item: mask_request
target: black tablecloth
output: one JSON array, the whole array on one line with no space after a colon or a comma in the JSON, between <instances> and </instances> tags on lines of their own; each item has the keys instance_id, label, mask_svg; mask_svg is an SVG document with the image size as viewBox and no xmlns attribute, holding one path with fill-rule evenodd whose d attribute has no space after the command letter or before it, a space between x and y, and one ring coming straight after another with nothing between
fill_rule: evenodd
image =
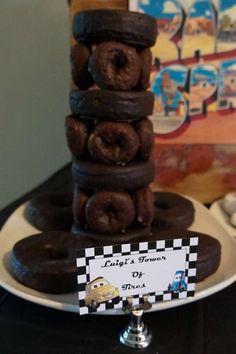
<instances>
[{"instance_id":1,"label":"black tablecloth","mask_svg":"<svg viewBox=\"0 0 236 354\"><path fill-rule=\"evenodd\" d=\"M76 314L51 309L28 302L13 295L0 288L0 354L68 354L97 353L134 353L138 351L123 347L119 344L118 335L120 330L129 322L129 316L106 316L98 315L80 316ZM152 345L145 352L152 354L236 354L236 283L222 291L204 299L187 305L174 308L167 310L149 313L144 315L144 321L151 329L154 337ZM39 193L48 191L71 190L72 186L69 165L38 188L19 199L3 210L0 214L0 227L17 206Z\"/></svg>"}]
</instances>

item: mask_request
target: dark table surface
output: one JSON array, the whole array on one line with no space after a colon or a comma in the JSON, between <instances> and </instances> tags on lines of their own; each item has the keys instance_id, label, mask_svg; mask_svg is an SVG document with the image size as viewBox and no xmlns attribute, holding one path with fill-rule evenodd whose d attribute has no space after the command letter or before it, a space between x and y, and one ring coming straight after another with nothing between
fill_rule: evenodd
<instances>
[{"instance_id":1,"label":"dark table surface","mask_svg":"<svg viewBox=\"0 0 236 354\"><path fill-rule=\"evenodd\" d=\"M97 315L81 316L44 307L23 300L9 293L0 287L0 354L71 354L94 353L134 353L139 351L123 348L118 342L118 333L128 322L129 316L107 316ZM145 314L144 321L150 328L153 334L153 344L144 352L154 354L236 354L236 283L222 291L204 299L187 305L161 311ZM70 166L68 165L36 189L25 195L0 212L0 227L17 206L30 199L37 194L48 191L71 190L72 186L70 170Z\"/></svg>"}]
</instances>

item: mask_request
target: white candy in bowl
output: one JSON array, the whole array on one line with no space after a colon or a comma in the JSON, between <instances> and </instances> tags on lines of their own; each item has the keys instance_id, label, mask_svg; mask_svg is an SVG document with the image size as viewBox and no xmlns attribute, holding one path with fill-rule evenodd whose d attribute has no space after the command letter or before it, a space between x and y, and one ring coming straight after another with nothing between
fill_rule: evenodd
<instances>
[{"instance_id":1,"label":"white candy in bowl","mask_svg":"<svg viewBox=\"0 0 236 354\"><path fill-rule=\"evenodd\" d=\"M236 213L236 192L233 192L226 194L224 198L223 199L222 206L225 212L231 216L232 214ZM235 215L234 220L236 217Z\"/></svg>"}]
</instances>

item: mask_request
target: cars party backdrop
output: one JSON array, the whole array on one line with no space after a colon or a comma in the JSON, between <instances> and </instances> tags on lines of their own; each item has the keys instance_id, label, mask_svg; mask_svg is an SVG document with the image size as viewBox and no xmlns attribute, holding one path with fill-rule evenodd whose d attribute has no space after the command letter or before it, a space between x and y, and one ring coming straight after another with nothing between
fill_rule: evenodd
<instances>
[{"instance_id":1,"label":"cars party backdrop","mask_svg":"<svg viewBox=\"0 0 236 354\"><path fill-rule=\"evenodd\" d=\"M77 11L88 9L107 8L128 9L146 13L155 17L158 25L158 35L156 43L152 50L153 54L152 73L150 83L150 89L155 93L155 104L152 119L156 136L155 141L154 157L156 168L156 177L152 187L156 190L165 190L187 194L205 203L209 203L230 191L236 189L236 0L129 0L108 0L93 1L71 0L70 5L70 11L71 19Z\"/></svg>"}]
</instances>

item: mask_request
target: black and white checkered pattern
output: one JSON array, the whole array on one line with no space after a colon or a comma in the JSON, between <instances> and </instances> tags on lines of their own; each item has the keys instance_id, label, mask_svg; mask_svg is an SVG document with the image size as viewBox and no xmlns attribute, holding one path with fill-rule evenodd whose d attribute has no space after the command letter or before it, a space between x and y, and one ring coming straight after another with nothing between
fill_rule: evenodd
<instances>
[{"instance_id":1,"label":"black and white checkered pattern","mask_svg":"<svg viewBox=\"0 0 236 354\"><path fill-rule=\"evenodd\" d=\"M167 291L149 293L149 302L154 303L160 301L166 301L194 296L195 289L196 273L197 250L198 240L197 236L190 238L169 240L162 240L118 245L97 247L77 250L77 271L79 311L80 314L85 314L98 311L98 309L96 309L86 306L85 301L85 285L91 281L89 273L89 262L94 259L103 258L110 258L114 256L124 256L140 254L148 254L154 252L179 250L184 249L186 252L186 262L185 281L187 284L187 290L179 293L175 293ZM112 300L99 304L99 311L103 311L111 309L119 309L124 307L127 303L126 298L121 298L121 301L117 304L113 303ZM132 295L133 299L133 305L138 305L142 303L143 299L142 295Z\"/></svg>"}]
</instances>

